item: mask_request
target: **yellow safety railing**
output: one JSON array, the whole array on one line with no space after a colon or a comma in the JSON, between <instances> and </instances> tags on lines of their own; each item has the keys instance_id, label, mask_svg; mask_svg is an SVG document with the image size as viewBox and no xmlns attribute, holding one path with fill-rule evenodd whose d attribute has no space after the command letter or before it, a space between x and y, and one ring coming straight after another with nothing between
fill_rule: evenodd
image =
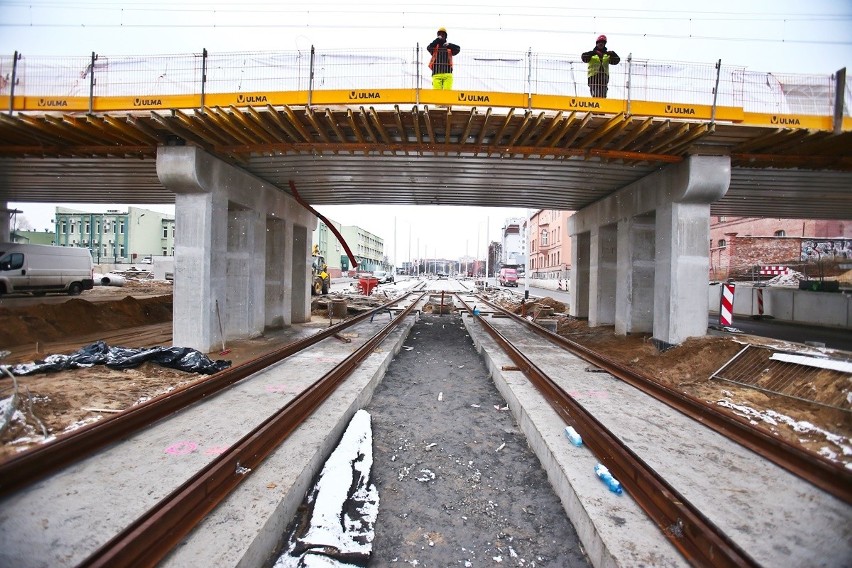
<instances>
[{"instance_id":1,"label":"yellow safety railing","mask_svg":"<svg viewBox=\"0 0 852 568\"><path fill-rule=\"evenodd\" d=\"M740 66L635 59L629 55L610 68L608 99L590 97L586 66L577 56L510 51L463 50L454 60L454 90L432 90L428 51L419 45L411 48L291 51L181 54L174 55L59 57L0 56L0 110L21 111L99 112L277 105L357 105L420 104L565 110L655 116L827 130L852 130L852 94L843 70L833 75L782 74L752 71Z\"/></svg>"}]
</instances>

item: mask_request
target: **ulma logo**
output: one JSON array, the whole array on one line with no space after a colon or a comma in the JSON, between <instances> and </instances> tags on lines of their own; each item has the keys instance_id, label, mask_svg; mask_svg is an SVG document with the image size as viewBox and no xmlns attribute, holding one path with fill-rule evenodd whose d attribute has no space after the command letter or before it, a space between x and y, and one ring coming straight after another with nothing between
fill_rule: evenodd
<instances>
[{"instance_id":1,"label":"ulma logo","mask_svg":"<svg viewBox=\"0 0 852 568\"><path fill-rule=\"evenodd\" d=\"M668 114L695 115L695 109L688 107L679 107L671 105L666 105L665 112Z\"/></svg>"},{"instance_id":2,"label":"ulma logo","mask_svg":"<svg viewBox=\"0 0 852 568\"><path fill-rule=\"evenodd\" d=\"M134 107L157 106L162 106L162 102L161 99L152 99L136 98L134 101Z\"/></svg>"},{"instance_id":3,"label":"ulma logo","mask_svg":"<svg viewBox=\"0 0 852 568\"><path fill-rule=\"evenodd\" d=\"M576 98L572 98L569 106L572 108L581 108L600 109L600 103L593 101L578 101Z\"/></svg>"},{"instance_id":4,"label":"ulma logo","mask_svg":"<svg viewBox=\"0 0 852 568\"><path fill-rule=\"evenodd\" d=\"M239 103L264 103L268 102L266 95L247 95L239 94L237 101Z\"/></svg>"},{"instance_id":5,"label":"ulma logo","mask_svg":"<svg viewBox=\"0 0 852 568\"><path fill-rule=\"evenodd\" d=\"M773 115L771 118L771 124L788 125L801 125L800 120L797 118L785 117L781 117L777 115Z\"/></svg>"},{"instance_id":6,"label":"ulma logo","mask_svg":"<svg viewBox=\"0 0 852 568\"><path fill-rule=\"evenodd\" d=\"M349 100L364 99L380 99L381 97L380 92L365 92L351 91L349 95Z\"/></svg>"},{"instance_id":7,"label":"ulma logo","mask_svg":"<svg viewBox=\"0 0 852 568\"><path fill-rule=\"evenodd\" d=\"M490 99L488 95L469 95L464 93L460 93L457 101L464 102L482 102L489 103Z\"/></svg>"},{"instance_id":8,"label":"ulma logo","mask_svg":"<svg viewBox=\"0 0 852 568\"><path fill-rule=\"evenodd\" d=\"M68 105L66 100L39 99L38 104L39 107L47 107L52 108L67 107Z\"/></svg>"}]
</instances>

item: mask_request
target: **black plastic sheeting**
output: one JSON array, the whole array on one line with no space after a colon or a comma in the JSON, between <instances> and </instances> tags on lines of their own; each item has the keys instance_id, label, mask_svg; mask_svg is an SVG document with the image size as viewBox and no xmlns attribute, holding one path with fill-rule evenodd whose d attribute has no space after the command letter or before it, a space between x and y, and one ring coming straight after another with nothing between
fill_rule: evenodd
<instances>
[{"instance_id":1,"label":"black plastic sheeting","mask_svg":"<svg viewBox=\"0 0 852 568\"><path fill-rule=\"evenodd\" d=\"M55 354L34 362L19 364L9 369L15 375L21 376L102 365L115 369L123 369L136 367L147 361L166 367L184 371L205 374L213 374L231 366L231 361L223 360L214 361L199 351L190 348L178 347L133 348L117 347L110 347L103 341L98 341L70 355Z\"/></svg>"}]
</instances>

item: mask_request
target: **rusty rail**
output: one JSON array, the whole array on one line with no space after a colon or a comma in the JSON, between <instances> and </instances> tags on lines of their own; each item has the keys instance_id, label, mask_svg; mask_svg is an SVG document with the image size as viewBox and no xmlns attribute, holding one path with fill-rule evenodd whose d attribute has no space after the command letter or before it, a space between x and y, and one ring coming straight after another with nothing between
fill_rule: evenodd
<instances>
[{"instance_id":1,"label":"rusty rail","mask_svg":"<svg viewBox=\"0 0 852 568\"><path fill-rule=\"evenodd\" d=\"M483 318L476 319L549 402L562 419L578 428L583 434L584 442L625 487L633 498L657 524L676 548L694 565L720 567L724 566L753 567L758 565L750 556L640 458L515 347L505 337ZM461 302L471 315L473 309L459 296Z\"/></svg>"},{"instance_id":2,"label":"rusty rail","mask_svg":"<svg viewBox=\"0 0 852 568\"><path fill-rule=\"evenodd\" d=\"M86 426L14 457L0 464L0 498L77 461L91 454L100 448L146 427L156 421L193 403L222 390L256 372L366 319L378 311L385 310L405 299L410 294L404 294L374 309L327 328L307 338L290 343L274 351L235 367L221 371L206 379L153 398L123 412Z\"/></svg>"},{"instance_id":3,"label":"rusty rail","mask_svg":"<svg viewBox=\"0 0 852 568\"><path fill-rule=\"evenodd\" d=\"M338 365L297 396L200 471L95 552L79 566L86 567L154 566L163 558L211 511L235 489L288 435L294 431L385 338L413 309L421 295L375 335Z\"/></svg>"},{"instance_id":4,"label":"rusty rail","mask_svg":"<svg viewBox=\"0 0 852 568\"><path fill-rule=\"evenodd\" d=\"M720 411L694 398L626 368L614 361L579 344L552 332L478 296L477 300L506 315L524 323L535 333L586 361L596 366L721 434L847 503L852 505L852 472L820 455L812 453L750 425L747 421Z\"/></svg>"}]
</instances>

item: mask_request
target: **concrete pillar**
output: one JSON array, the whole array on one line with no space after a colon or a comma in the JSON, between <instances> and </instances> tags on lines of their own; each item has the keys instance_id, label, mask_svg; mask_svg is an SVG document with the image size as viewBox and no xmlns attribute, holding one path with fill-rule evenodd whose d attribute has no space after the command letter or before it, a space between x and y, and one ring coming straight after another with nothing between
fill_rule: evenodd
<instances>
[{"instance_id":1,"label":"concrete pillar","mask_svg":"<svg viewBox=\"0 0 852 568\"><path fill-rule=\"evenodd\" d=\"M619 261L617 265L615 280L617 289L615 311L615 332L621 334L651 332L653 328L653 295L655 278L654 269L655 246L654 233L654 216L643 215L626 219L619 222L617 232L618 250L617 254Z\"/></svg>"},{"instance_id":2,"label":"concrete pillar","mask_svg":"<svg viewBox=\"0 0 852 568\"><path fill-rule=\"evenodd\" d=\"M305 322L310 320L310 289L313 280L307 276L311 268L310 253L311 240L310 236L314 230L295 224L292 231L292 266L290 292L292 296L292 314L293 322ZM296 252L304 250L303 255Z\"/></svg>"},{"instance_id":3,"label":"concrete pillar","mask_svg":"<svg viewBox=\"0 0 852 568\"><path fill-rule=\"evenodd\" d=\"M304 314L309 314L309 298L304 293L288 294L289 283L300 279L304 283L307 275L292 275L293 270L306 271L305 266L293 260L310 255L309 242L299 243L300 251L293 255L293 240L287 238L287 228L297 224L312 231L317 219L284 192L244 171L220 160L195 147L159 147L157 159L157 173L164 186L175 193L175 265L173 341L175 345L194 348L204 352L219 351L222 340L218 322L220 315L225 339L247 338L261 334L267 325L287 325L295 312L304 321ZM304 304L300 306L287 305L288 300Z\"/></svg>"},{"instance_id":4,"label":"concrete pillar","mask_svg":"<svg viewBox=\"0 0 852 568\"><path fill-rule=\"evenodd\" d=\"M0 243L4 243L11 242L11 220L12 210L8 209L8 202L0 202Z\"/></svg>"},{"instance_id":5,"label":"concrete pillar","mask_svg":"<svg viewBox=\"0 0 852 568\"><path fill-rule=\"evenodd\" d=\"M571 244L573 263L572 275L569 284L570 291L569 306L570 315L579 318L589 318L590 270L590 233L573 235Z\"/></svg>"},{"instance_id":6,"label":"concrete pillar","mask_svg":"<svg viewBox=\"0 0 852 568\"><path fill-rule=\"evenodd\" d=\"M592 230L590 234L590 270L589 289L590 293L589 312L589 326L612 325L615 320L615 312L617 288L616 284L617 254L617 229L615 225L606 225Z\"/></svg>"},{"instance_id":7,"label":"concrete pillar","mask_svg":"<svg viewBox=\"0 0 852 568\"><path fill-rule=\"evenodd\" d=\"M656 213L656 247L658 251L655 263L653 337L668 344L677 344L692 336L700 336L706 334L709 303L707 289L708 285L709 263L707 244L710 233L710 204L671 203L659 208Z\"/></svg>"},{"instance_id":8,"label":"concrete pillar","mask_svg":"<svg viewBox=\"0 0 852 568\"><path fill-rule=\"evenodd\" d=\"M573 240L596 233L596 261L589 289L583 290L581 277L577 285L572 281L572 312L579 316L584 300L576 296L585 294L596 307L596 315L590 317L590 322L603 323L607 316L600 308L606 303L605 261L601 251L606 237L601 227L617 224L617 253L615 313L615 328L618 333L652 332L656 341L663 344L677 344L689 337L706 334L707 292L709 261L709 205L724 196L730 184L730 157L718 155L692 155L682 162L659 170L574 214L569 221L569 233Z\"/></svg>"}]
</instances>

